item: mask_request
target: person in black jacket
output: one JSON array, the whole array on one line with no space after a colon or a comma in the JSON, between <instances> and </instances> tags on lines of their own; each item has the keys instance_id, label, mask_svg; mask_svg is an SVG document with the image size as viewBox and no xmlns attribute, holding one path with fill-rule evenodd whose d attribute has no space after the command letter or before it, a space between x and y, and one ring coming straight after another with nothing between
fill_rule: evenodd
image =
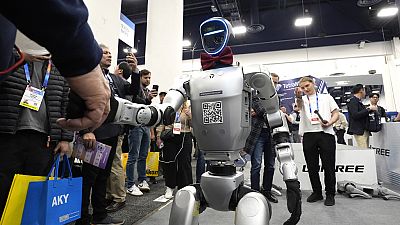
<instances>
[{"instance_id":1,"label":"person in black jacket","mask_svg":"<svg viewBox=\"0 0 400 225\"><path fill-rule=\"evenodd\" d=\"M377 112L380 117L380 118L384 118L385 122L387 118L386 110L383 107L378 105L379 100L380 96L378 93L372 93L369 95L370 103L373 106L377 106Z\"/></svg>"},{"instance_id":2,"label":"person in black jacket","mask_svg":"<svg viewBox=\"0 0 400 225\"><path fill-rule=\"evenodd\" d=\"M37 2L16 0L4 2L0 8L0 83L16 68L23 62L20 55L13 54L17 28L30 38L46 48L52 55L52 59L60 72L66 79L71 89L83 99L86 107L82 118L70 119L60 118L57 123L62 127L74 130L78 130L89 128L93 130L102 124L109 112L109 107L110 91L105 79L99 76L101 73L99 62L101 58L101 51L87 22L88 16L88 10L82 0L46 0ZM47 21L44 27L43 21Z\"/></svg>"},{"instance_id":3,"label":"person in black jacket","mask_svg":"<svg viewBox=\"0 0 400 225\"><path fill-rule=\"evenodd\" d=\"M24 65L20 67L0 84L0 148L1 152L0 163L0 215L4 208L12 181L15 174L46 176L50 169L55 152L66 153L70 151L69 144L73 138L73 134L59 127L56 122L57 119L65 116L65 112L68 101L68 96L69 88L66 81L60 74L56 67L52 64L49 56L33 56L27 55L26 59L31 60ZM43 98L41 102L32 102L31 99L23 98L24 93L31 93L30 90L35 90L44 94ZM47 77L49 82L45 81Z\"/></svg>"},{"instance_id":4,"label":"person in black jacket","mask_svg":"<svg viewBox=\"0 0 400 225\"><path fill-rule=\"evenodd\" d=\"M362 84L358 84L353 87L352 92L354 96L350 100L347 104L349 115L349 125L347 133L354 136L358 147L364 148L368 148L369 144L369 137L370 133L366 129L366 125L368 117L370 111L376 111L378 107L372 105L367 107L362 103L362 99L364 99L366 95L365 89Z\"/></svg>"}]
</instances>

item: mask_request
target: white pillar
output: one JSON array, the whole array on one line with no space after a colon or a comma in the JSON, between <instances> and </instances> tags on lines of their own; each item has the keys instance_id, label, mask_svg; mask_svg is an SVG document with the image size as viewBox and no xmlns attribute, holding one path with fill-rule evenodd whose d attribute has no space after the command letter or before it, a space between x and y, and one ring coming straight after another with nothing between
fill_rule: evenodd
<instances>
[{"instance_id":1,"label":"white pillar","mask_svg":"<svg viewBox=\"0 0 400 225\"><path fill-rule=\"evenodd\" d=\"M387 98L387 93L389 92L392 102L393 108L389 109L391 111L400 111L400 90L399 86L400 80L399 76L400 72L400 42L398 37L394 37L392 40L387 48L389 52L386 58L386 64L387 64L385 72L386 72L386 83L385 80L385 75L384 78L385 98Z\"/></svg>"},{"instance_id":2,"label":"white pillar","mask_svg":"<svg viewBox=\"0 0 400 225\"><path fill-rule=\"evenodd\" d=\"M89 12L88 22L94 34L95 38L99 44L102 43L109 47L112 55L112 66L110 67L111 71L117 63L118 51L118 43L120 27L121 0L84 0Z\"/></svg>"},{"instance_id":3,"label":"white pillar","mask_svg":"<svg viewBox=\"0 0 400 225\"><path fill-rule=\"evenodd\" d=\"M145 64L144 68L149 70L152 74L151 83L159 85L159 91L168 91L171 87L176 77L182 73L182 51L183 29L183 0L163 0L159 1L148 1L147 26L146 41Z\"/></svg>"}]
</instances>

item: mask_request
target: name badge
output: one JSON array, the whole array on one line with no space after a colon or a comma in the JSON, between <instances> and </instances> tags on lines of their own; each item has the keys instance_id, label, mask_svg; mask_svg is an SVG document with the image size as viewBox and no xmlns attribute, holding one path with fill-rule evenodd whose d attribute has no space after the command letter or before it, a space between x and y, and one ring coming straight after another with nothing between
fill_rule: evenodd
<instances>
[{"instance_id":1,"label":"name badge","mask_svg":"<svg viewBox=\"0 0 400 225\"><path fill-rule=\"evenodd\" d=\"M45 91L28 85L26 88L21 100L20 103L21 106L37 111L39 111L40 106L44 96Z\"/></svg>"},{"instance_id":2,"label":"name badge","mask_svg":"<svg viewBox=\"0 0 400 225\"><path fill-rule=\"evenodd\" d=\"M311 124L314 125L320 124L320 122L318 116L314 113L312 113L310 120Z\"/></svg>"},{"instance_id":3,"label":"name badge","mask_svg":"<svg viewBox=\"0 0 400 225\"><path fill-rule=\"evenodd\" d=\"M173 134L180 134L181 132L181 123L180 122L178 123L174 123L173 130Z\"/></svg>"}]
</instances>

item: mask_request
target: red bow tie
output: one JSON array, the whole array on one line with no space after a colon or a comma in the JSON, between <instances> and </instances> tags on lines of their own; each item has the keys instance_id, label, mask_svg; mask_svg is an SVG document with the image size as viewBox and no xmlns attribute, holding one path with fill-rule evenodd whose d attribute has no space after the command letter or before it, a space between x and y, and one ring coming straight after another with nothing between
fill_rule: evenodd
<instances>
[{"instance_id":1,"label":"red bow tie","mask_svg":"<svg viewBox=\"0 0 400 225\"><path fill-rule=\"evenodd\" d=\"M231 65L233 62L233 54L231 48L227 46L222 50L220 54L216 56L212 56L206 53L201 53L201 56L200 54L202 69L205 70L211 69L215 67L217 63L228 65Z\"/></svg>"}]
</instances>

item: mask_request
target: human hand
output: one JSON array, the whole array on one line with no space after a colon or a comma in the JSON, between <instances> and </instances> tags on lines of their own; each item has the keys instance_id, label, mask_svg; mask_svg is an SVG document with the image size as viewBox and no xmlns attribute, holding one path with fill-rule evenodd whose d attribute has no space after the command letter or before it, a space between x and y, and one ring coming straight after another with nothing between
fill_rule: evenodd
<instances>
[{"instance_id":1,"label":"human hand","mask_svg":"<svg viewBox=\"0 0 400 225\"><path fill-rule=\"evenodd\" d=\"M377 111L378 109L379 108L375 105L371 105L367 108L369 108L369 110L373 111Z\"/></svg>"},{"instance_id":2,"label":"human hand","mask_svg":"<svg viewBox=\"0 0 400 225\"><path fill-rule=\"evenodd\" d=\"M160 148L160 147L163 142L160 138L161 137L157 137L156 145Z\"/></svg>"},{"instance_id":3,"label":"human hand","mask_svg":"<svg viewBox=\"0 0 400 225\"><path fill-rule=\"evenodd\" d=\"M88 132L90 133L85 133L82 137L83 143L87 150L88 149L93 149L96 143L96 139L94 133Z\"/></svg>"},{"instance_id":4,"label":"human hand","mask_svg":"<svg viewBox=\"0 0 400 225\"><path fill-rule=\"evenodd\" d=\"M132 53L128 53L126 57L127 64L128 63L131 67L133 72L137 70L137 60L134 54Z\"/></svg>"},{"instance_id":5,"label":"human hand","mask_svg":"<svg viewBox=\"0 0 400 225\"><path fill-rule=\"evenodd\" d=\"M61 157L62 156L65 154L69 154L72 151L70 147L69 142L65 141L59 141L57 145L54 150L54 151L55 154L59 153Z\"/></svg>"},{"instance_id":6,"label":"human hand","mask_svg":"<svg viewBox=\"0 0 400 225\"><path fill-rule=\"evenodd\" d=\"M158 91L154 89L153 88L150 92L149 97L151 94L151 98L153 98L157 96L158 95Z\"/></svg>"},{"instance_id":7,"label":"human hand","mask_svg":"<svg viewBox=\"0 0 400 225\"><path fill-rule=\"evenodd\" d=\"M303 91L302 91L300 87L296 87L295 90L295 94L296 98L301 98L302 96Z\"/></svg>"},{"instance_id":8,"label":"human hand","mask_svg":"<svg viewBox=\"0 0 400 225\"><path fill-rule=\"evenodd\" d=\"M80 76L70 77L66 78L72 90L83 99L86 107L85 109L84 116L80 118L72 119L61 118L57 120L58 125L63 128L68 130L77 131L82 130L87 128L92 131L101 125L107 117L110 110L110 98L111 94L108 83L105 79L99 66L98 66L90 72L86 74Z\"/></svg>"}]
</instances>

